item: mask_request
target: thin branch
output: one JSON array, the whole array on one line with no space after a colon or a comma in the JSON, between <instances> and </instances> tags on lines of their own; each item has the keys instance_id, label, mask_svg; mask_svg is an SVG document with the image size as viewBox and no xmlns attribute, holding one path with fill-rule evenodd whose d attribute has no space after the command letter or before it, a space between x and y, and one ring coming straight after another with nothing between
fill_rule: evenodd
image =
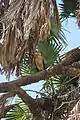
<instances>
[{"instance_id":1,"label":"thin branch","mask_svg":"<svg viewBox=\"0 0 80 120\"><path fill-rule=\"evenodd\" d=\"M36 94L40 94L42 96L46 96L46 94L42 92L40 92L33 90L26 90L24 91L35 92Z\"/></svg>"}]
</instances>

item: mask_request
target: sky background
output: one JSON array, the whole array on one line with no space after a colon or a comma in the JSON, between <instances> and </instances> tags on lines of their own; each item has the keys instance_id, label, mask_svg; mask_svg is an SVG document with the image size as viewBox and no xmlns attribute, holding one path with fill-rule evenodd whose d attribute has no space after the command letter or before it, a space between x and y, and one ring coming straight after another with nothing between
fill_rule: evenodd
<instances>
[{"instance_id":1,"label":"sky background","mask_svg":"<svg viewBox=\"0 0 80 120\"><path fill-rule=\"evenodd\" d=\"M74 18L70 18L64 22L63 25L63 26L67 31L64 30L65 35L67 40L68 46L66 47L66 51L68 51L69 50L77 47L80 46L80 30L77 25L76 19ZM68 33L68 31L69 31L69 32Z\"/></svg>"},{"instance_id":2,"label":"sky background","mask_svg":"<svg viewBox=\"0 0 80 120\"><path fill-rule=\"evenodd\" d=\"M63 52L63 53L69 51L69 50L77 47L80 46L80 30L77 25L76 20L75 18L70 18L70 19L65 21L64 23L63 21L63 25L62 23L63 27L67 30L66 31L64 30L65 35L67 40L68 45L64 51ZM36 85L36 83L31 85L26 86L26 90L27 88L29 91L29 89L33 90L38 91L42 88L42 85L43 81L38 82ZM7 81L5 76L1 75L0 76L0 82L3 82ZM31 92L29 92L30 95L34 97L36 97L36 94L35 94ZM13 80L17 78L15 76L11 76L11 81L13 78ZM58 0L58 3L62 2L60 1L62 0Z\"/></svg>"}]
</instances>

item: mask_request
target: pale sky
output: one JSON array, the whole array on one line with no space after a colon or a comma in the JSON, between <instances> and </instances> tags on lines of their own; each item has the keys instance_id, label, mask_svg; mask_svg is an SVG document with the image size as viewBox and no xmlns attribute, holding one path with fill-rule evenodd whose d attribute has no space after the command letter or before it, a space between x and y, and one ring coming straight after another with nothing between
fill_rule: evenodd
<instances>
[{"instance_id":1,"label":"pale sky","mask_svg":"<svg viewBox=\"0 0 80 120\"><path fill-rule=\"evenodd\" d=\"M64 31L64 32L67 39L68 46L67 47L66 51L68 51L69 50L77 47L80 46L80 28L78 28L77 23L75 18L69 18L69 20L64 22L63 25L64 28L70 32Z\"/></svg>"}]
</instances>

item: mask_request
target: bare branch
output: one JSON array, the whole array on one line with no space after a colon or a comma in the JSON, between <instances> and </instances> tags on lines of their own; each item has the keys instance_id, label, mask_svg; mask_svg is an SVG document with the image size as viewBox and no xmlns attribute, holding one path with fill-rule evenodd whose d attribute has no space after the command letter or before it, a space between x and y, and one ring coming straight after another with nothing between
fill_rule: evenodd
<instances>
[{"instance_id":1,"label":"bare branch","mask_svg":"<svg viewBox=\"0 0 80 120\"><path fill-rule=\"evenodd\" d=\"M40 117L41 118L43 118L41 111L41 109L37 100L32 98L32 97L27 94L23 89L16 86L15 86L14 90L17 94L22 100L23 102L29 106L29 108L31 111L35 119L36 120ZM40 118L40 120L41 120L41 119Z\"/></svg>"},{"instance_id":2,"label":"bare branch","mask_svg":"<svg viewBox=\"0 0 80 120\"><path fill-rule=\"evenodd\" d=\"M1 93L6 92L7 92L11 90L15 85L20 86L24 86L29 84L38 82L42 80L44 80L52 76L58 75L71 76L79 76L80 74L80 69L77 69L72 67L68 67L60 65L57 65L52 68L47 69L40 72L39 74L35 75L28 76L22 77L18 79L15 81L16 80L9 82L0 83L0 92L3 92Z\"/></svg>"}]
</instances>

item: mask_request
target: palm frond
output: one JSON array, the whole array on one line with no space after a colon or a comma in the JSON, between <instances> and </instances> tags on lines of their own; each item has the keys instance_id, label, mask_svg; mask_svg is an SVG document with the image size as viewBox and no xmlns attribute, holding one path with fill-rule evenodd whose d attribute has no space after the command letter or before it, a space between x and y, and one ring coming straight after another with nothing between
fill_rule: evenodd
<instances>
[{"instance_id":1,"label":"palm frond","mask_svg":"<svg viewBox=\"0 0 80 120\"><path fill-rule=\"evenodd\" d=\"M56 44L50 44L50 41L43 41L42 43L42 40L39 44L39 48L42 55L44 59L44 63L46 67L46 68L50 66L55 64L59 57L59 54L62 48L62 46L61 45L57 46Z\"/></svg>"},{"instance_id":2,"label":"palm frond","mask_svg":"<svg viewBox=\"0 0 80 120\"><path fill-rule=\"evenodd\" d=\"M33 74L37 72L35 64L34 66L32 62L30 62L30 58L29 53L24 53L24 54L21 59L20 64L20 74L18 75L26 76L24 75L29 75Z\"/></svg>"},{"instance_id":3,"label":"palm frond","mask_svg":"<svg viewBox=\"0 0 80 120\"><path fill-rule=\"evenodd\" d=\"M59 19L66 19L70 17L76 17L76 12L78 5L77 7L78 3L78 0L62 0L62 4L59 4L60 6L61 11L60 16L61 18Z\"/></svg>"},{"instance_id":4,"label":"palm frond","mask_svg":"<svg viewBox=\"0 0 80 120\"><path fill-rule=\"evenodd\" d=\"M17 104L16 107L15 107L7 113L7 115L3 118L7 118L7 120L27 120L25 119L30 120L31 120L31 113L28 107L28 106L23 103L19 104Z\"/></svg>"},{"instance_id":5,"label":"palm frond","mask_svg":"<svg viewBox=\"0 0 80 120\"><path fill-rule=\"evenodd\" d=\"M51 38L53 42L54 42L58 45L60 45L60 43L63 47L64 49L67 45L67 43L65 35L63 31L62 30L62 25L59 29L56 25L57 24L54 24L53 20L52 22L53 19L51 15L51 30L50 28L51 32L50 30L50 36L53 38Z\"/></svg>"},{"instance_id":6,"label":"palm frond","mask_svg":"<svg viewBox=\"0 0 80 120\"><path fill-rule=\"evenodd\" d=\"M57 76L49 78L49 80L44 83L42 89L41 90L45 92L43 93L47 93L45 94L52 96L53 93L53 95L58 94L58 91L60 95L61 93L61 95L66 93L68 89L70 90L71 89L71 85L75 87L76 89L78 86L78 81L79 77L75 77L61 76ZM59 91L59 90L60 90L61 91ZM62 93L62 91L63 91L63 92Z\"/></svg>"},{"instance_id":7,"label":"palm frond","mask_svg":"<svg viewBox=\"0 0 80 120\"><path fill-rule=\"evenodd\" d=\"M56 25L52 23L51 26L50 35L46 38L48 39L44 41L40 41L39 44L39 49L44 59L44 64L45 62L46 67L48 67L52 65L55 65L58 61L59 63L59 59L60 53L66 46L67 45L65 36L61 29L59 31Z\"/></svg>"}]
</instances>

